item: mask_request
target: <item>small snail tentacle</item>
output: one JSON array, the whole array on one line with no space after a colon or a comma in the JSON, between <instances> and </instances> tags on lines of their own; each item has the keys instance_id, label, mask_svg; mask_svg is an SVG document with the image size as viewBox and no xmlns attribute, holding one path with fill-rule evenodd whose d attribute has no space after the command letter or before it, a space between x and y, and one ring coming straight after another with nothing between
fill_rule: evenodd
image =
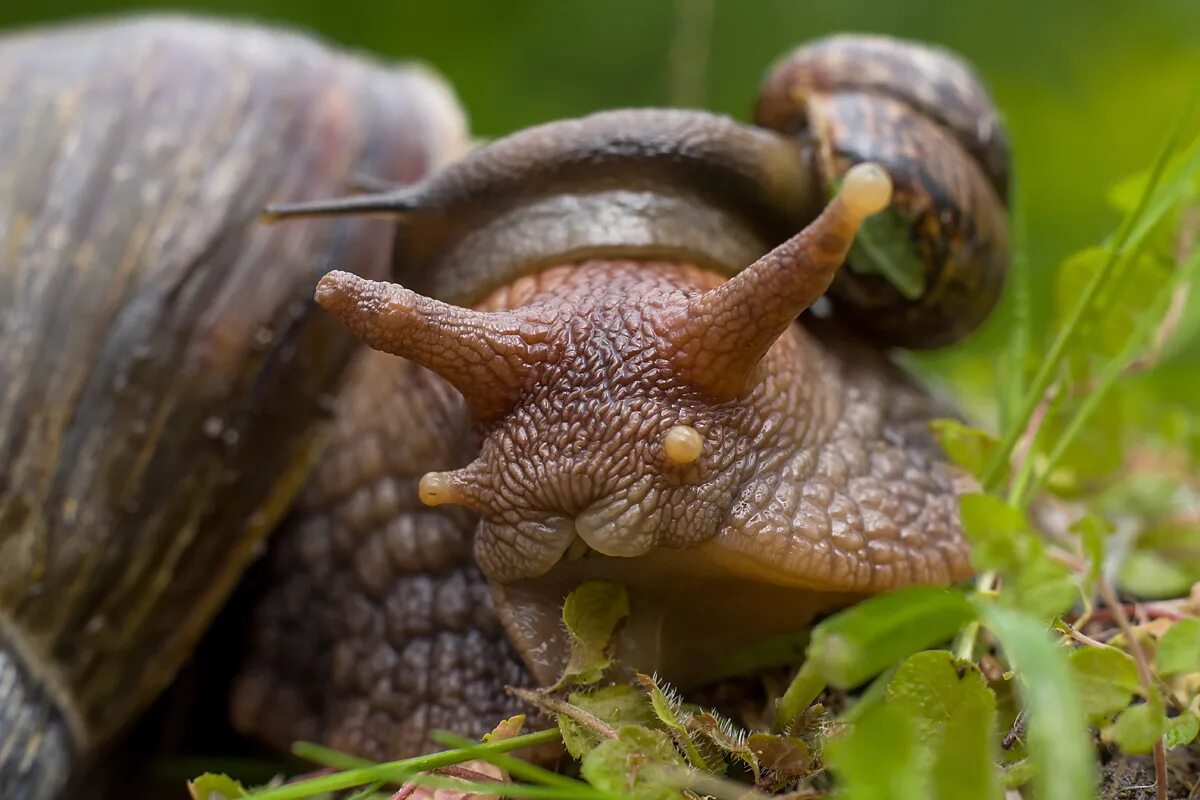
<instances>
[{"instance_id":1,"label":"small snail tentacle","mask_svg":"<svg viewBox=\"0 0 1200 800\"><path fill-rule=\"evenodd\" d=\"M514 312L483 312L470 310L424 297L397 284L365 279L347 272L335 271L324 276L318 284L315 295L317 303L341 319L348 329L372 348L412 360L438 373L459 390L480 420L503 412L527 383L534 367L549 355L533 343L549 337L547 327Z\"/></svg>"}]
</instances>

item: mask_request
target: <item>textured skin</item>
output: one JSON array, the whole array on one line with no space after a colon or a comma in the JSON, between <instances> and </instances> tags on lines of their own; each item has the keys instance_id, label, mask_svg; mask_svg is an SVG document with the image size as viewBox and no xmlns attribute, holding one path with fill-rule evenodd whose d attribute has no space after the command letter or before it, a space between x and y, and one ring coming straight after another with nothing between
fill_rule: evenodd
<instances>
[{"instance_id":1,"label":"textured skin","mask_svg":"<svg viewBox=\"0 0 1200 800\"><path fill-rule=\"evenodd\" d=\"M0 682L0 721L44 702L43 717L67 720L74 751L84 760L109 742L169 682L299 488L314 456L315 435L357 344L311 303L312 284L335 264L376 276L386 272L393 237L389 224L368 220L310 221L275 229L260 224L260 208L279 193L338 193L361 169L399 182L415 180L461 148L466 132L452 97L434 77L420 70L392 68L346 57L301 36L245 26L150 17L13 35L0 40L0 571L0 629L21 642L20 656L41 687ZM8 759L49 759L59 775L70 769L49 725L43 754L25 752L21 726L0 725L0 773L11 774Z\"/></svg>"},{"instance_id":2,"label":"textured skin","mask_svg":"<svg viewBox=\"0 0 1200 800\"><path fill-rule=\"evenodd\" d=\"M830 291L840 316L878 342L891 346L930 349L960 341L980 326L998 300L1006 271L1009 250L1005 204L1008 188L1008 144L1004 129L982 82L970 67L953 55L937 48L875 36L835 36L796 50L773 67L760 92L755 122L798 138L814 149L818 172L827 183L840 178L852 164L872 160L888 170L895 184L895 225L908 234L909 246L924 271L924 289L918 298L907 297L883 275L855 267L855 254Z\"/></svg>"},{"instance_id":3,"label":"textured skin","mask_svg":"<svg viewBox=\"0 0 1200 800\"><path fill-rule=\"evenodd\" d=\"M520 279L491 296L477 322L495 318L510 338L490 360L521 359L534 373L505 414L484 422L480 455L465 468L445 474L458 501L482 514L474 545L475 559L497 589L507 630L540 682L553 681L564 651L556 612L566 591L589 577L621 580L635 592L634 616L621 643L624 660L641 669L662 669L670 679L695 680L731 647L808 622L814 614L861 595L912 583L946 583L970 575L956 514L955 471L946 464L927 430L932 405L877 353L836 327L822 326L818 337L794 322L778 329L788 298L797 303L826 284L840 258L818 255L812 260L826 275L806 292L791 293L785 285L807 279L773 269L786 261L780 250L758 262L777 279L730 280L694 266L660 262L602 261L569 264ZM322 301L372 344L411 354L410 341L387 323L388 315L410 316L411 293L337 274L326 278ZM754 315L763 329L779 338L744 382L744 390L717 397L700 374L737 364L714 356L746 339ZM677 624L718 585L729 585L732 597L754 597L760 621L747 625L744 614L716 620L697 638L693 622ZM665 465L661 445L668 429L690 424L706 438L700 460L683 467ZM447 306L442 358L473 360L478 353L456 338L461 310ZM712 314L703 330L689 329L687 308L707 308L727 296L741 297L744 314ZM797 249L822 252L822 246L843 252L849 241L818 227ZM700 344L682 365L676 357L697 334ZM760 305L730 287L763 294ZM684 665L666 650L689 655Z\"/></svg>"},{"instance_id":4,"label":"textured skin","mask_svg":"<svg viewBox=\"0 0 1200 800\"><path fill-rule=\"evenodd\" d=\"M445 382L415 364L370 351L359 357L341 399L323 460L278 536L268 564L269 587L251 622L248 662L236 685L232 705L236 727L284 750L296 739L312 739L371 758L395 758L431 749L425 733L436 727L476 736L510 713L513 703L502 688L529 682L494 613L488 588L470 556L473 516L462 509L428 509L417 500L416 482L424 470L457 466L469 459L474 449L463 402Z\"/></svg>"}]
</instances>

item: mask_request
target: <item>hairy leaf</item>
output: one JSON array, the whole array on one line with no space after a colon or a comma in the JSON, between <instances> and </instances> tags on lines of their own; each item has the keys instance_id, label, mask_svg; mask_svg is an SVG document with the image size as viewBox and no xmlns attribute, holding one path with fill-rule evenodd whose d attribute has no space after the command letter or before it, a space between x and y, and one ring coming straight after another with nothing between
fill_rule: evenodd
<instances>
[{"instance_id":1,"label":"hairy leaf","mask_svg":"<svg viewBox=\"0 0 1200 800\"><path fill-rule=\"evenodd\" d=\"M617 739L606 739L584 756L581 766L581 775L593 786L604 791L633 795L650 800L666 799L679 800L679 786L667 767L681 767L683 763L670 738L665 732L637 726L626 726L619 729Z\"/></svg>"},{"instance_id":2,"label":"hairy leaf","mask_svg":"<svg viewBox=\"0 0 1200 800\"><path fill-rule=\"evenodd\" d=\"M629 613L628 595L624 587L613 583L592 580L579 586L566 597L561 615L570 637L570 652L567 664L557 686L572 684L588 684L597 682L612 660L608 652L610 640L617 626Z\"/></svg>"}]
</instances>

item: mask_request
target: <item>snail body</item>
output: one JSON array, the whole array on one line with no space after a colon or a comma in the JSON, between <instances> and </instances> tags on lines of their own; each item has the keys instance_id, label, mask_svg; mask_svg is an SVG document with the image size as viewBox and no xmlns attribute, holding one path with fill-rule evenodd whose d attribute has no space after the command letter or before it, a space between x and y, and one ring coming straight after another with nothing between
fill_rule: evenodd
<instances>
[{"instance_id":1,"label":"snail body","mask_svg":"<svg viewBox=\"0 0 1200 800\"><path fill-rule=\"evenodd\" d=\"M209 325L216 330L286 330L279 362L237 347L215 385L256 388L241 404L222 394L223 407L249 407L245 437L276 458L241 487L250 462L216 463L228 495L201 495L191 513L220 506L206 561L189 549L198 538L149 535L123 518L102 528L131 537L150 576L169 574L172 596L204 598L172 614L145 606L111 666L112 681L129 682L129 718L168 678L195 638L183 636L146 678L141 631L200 630L267 528L289 509L274 538L231 711L236 727L281 748L305 738L377 759L421 752L435 727L476 735L512 709L503 686L554 682L568 652L558 617L563 596L582 581L601 578L628 586L632 610L616 644L623 663L685 685L710 678L718 655L808 623L816 615L895 585L952 582L970 574L956 513L958 480L926 430L934 404L886 358L889 344L941 345L974 329L994 302L1005 257L1003 137L970 138L971 114L996 122L989 102L959 61L910 44L869 45L852 38L840 44L868 59L945 63L926 77L951 76L966 111L936 115L922 97L897 100L876 82L863 90L865 104L900 103L920 146L884 141L893 130L851 124L848 88L820 45L786 60L766 84L756 126L697 111L624 110L538 126L483 146L441 170L433 168L462 144L446 99L385 102L377 120L332 112L321 142L358 142L383 163L322 151L297 164L289 147L255 171L278 197L321 197L358 169L407 184L376 195L271 206L270 217L349 216L350 220L307 220L304 264L279 273L258 317ZM897 208L902 226L899 246L924 266L921 296L890 296L879 275L839 268L868 219ZM235 282L279 252L233 236L228 253L252 253L212 280L230 296L250 291ZM13 629L48 653L39 622L8 609L46 610L0 582ZM33 512L6 552L35 549L58 506ZM202 434L215 412L189 389L186 421L163 427ZM254 230L240 213L215 225L221 233L282 238L297 222ZM132 575L93 582L92 606L116 602ZM87 681L68 675L47 685L86 709ZM69 750L104 741L85 712ZM60 645L55 657L22 658L39 676L70 660ZM203 445L188 439L168 443L173 459L196 459ZM95 418L96 435L121 436L114 414ZM832 319L804 312L829 291ZM164 351L162 364L191 365L186 349ZM332 317L374 349L353 350ZM220 574L207 595L187 576ZM95 499L99 509L122 509L120 494ZM186 332L206 321L199 313L175 321ZM282 404L296 412L281 422L265 412ZM160 380L145 396L177 398ZM384 79L365 70L361 87L374 88ZM264 192L229 193L249 206ZM86 619L64 630L82 641ZM95 452L123 451L105 438ZM245 348L250 332L226 337Z\"/></svg>"}]
</instances>

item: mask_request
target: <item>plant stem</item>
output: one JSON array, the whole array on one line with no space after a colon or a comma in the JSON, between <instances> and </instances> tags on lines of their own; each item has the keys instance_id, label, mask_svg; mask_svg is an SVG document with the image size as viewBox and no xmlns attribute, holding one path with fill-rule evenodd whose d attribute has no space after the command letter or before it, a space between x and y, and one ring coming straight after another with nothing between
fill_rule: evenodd
<instances>
[{"instance_id":1,"label":"plant stem","mask_svg":"<svg viewBox=\"0 0 1200 800\"><path fill-rule=\"evenodd\" d=\"M784 694L778 701L773 729L777 732L787 730L825 689L826 683L813 666L814 662L810 659L804 662L792 680Z\"/></svg>"},{"instance_id":2,"label":"plant stem","mask_svg":"<svg viewBox=\"0 0 1200 800\"><path fill-rule=\"evenodd\" d=\"M363 786L380 780L391 783L401 782L420 772L424 772L468 760L471 756L458 749L419 757L406 759L346 770L335 774L270 789L249 795L257 800L297 800L324 793ZM503 752L559 740L560 736L558 729L549 729L479 746L490 751Z\"/></svg>"},{"instance_id":3,"label":"plant stem","mask_svg":"<svg viewBox=\"0 0 1200 800\"><path fill-rule=\"evenodd\" d=\"M1138 243L1148 230L1142 218L1153 196L1195 104L1194 98L1168 138L1156 159L1145 187L1135 208L1123 220L1114 237L1107 245L1107 256L1100 268L1092 276L1051 345L1034 378L1017 415L1011 422L985 472L983 483L986 489L994 490L1005 475L1013 449L1060 369L1067 353L1067 345L1071 343L1085 314L1124 256L1129 245ZM1140 237L1132 238L1135 228L1139 229Z\"/></svg>"},{"instance_id":4,"label":"plant stem","mask_svg":"<svg viewBox=\"0 0 1200 800\"><path fill-rule=\"evenodd\" d=\"M1141 684L1149 700L1155 691L1154 678L1145 652L1133 629L1125 610L1108 581L1101 578L1097 584L1097 590L1107 605L1112 611L1115 621L1128 642L1128 649L1135 662ZM1156 778L1156 800L1167 800L1167 780L1164 738L1159 735L1153 748Z\"/></svg>"}]
</instances>

